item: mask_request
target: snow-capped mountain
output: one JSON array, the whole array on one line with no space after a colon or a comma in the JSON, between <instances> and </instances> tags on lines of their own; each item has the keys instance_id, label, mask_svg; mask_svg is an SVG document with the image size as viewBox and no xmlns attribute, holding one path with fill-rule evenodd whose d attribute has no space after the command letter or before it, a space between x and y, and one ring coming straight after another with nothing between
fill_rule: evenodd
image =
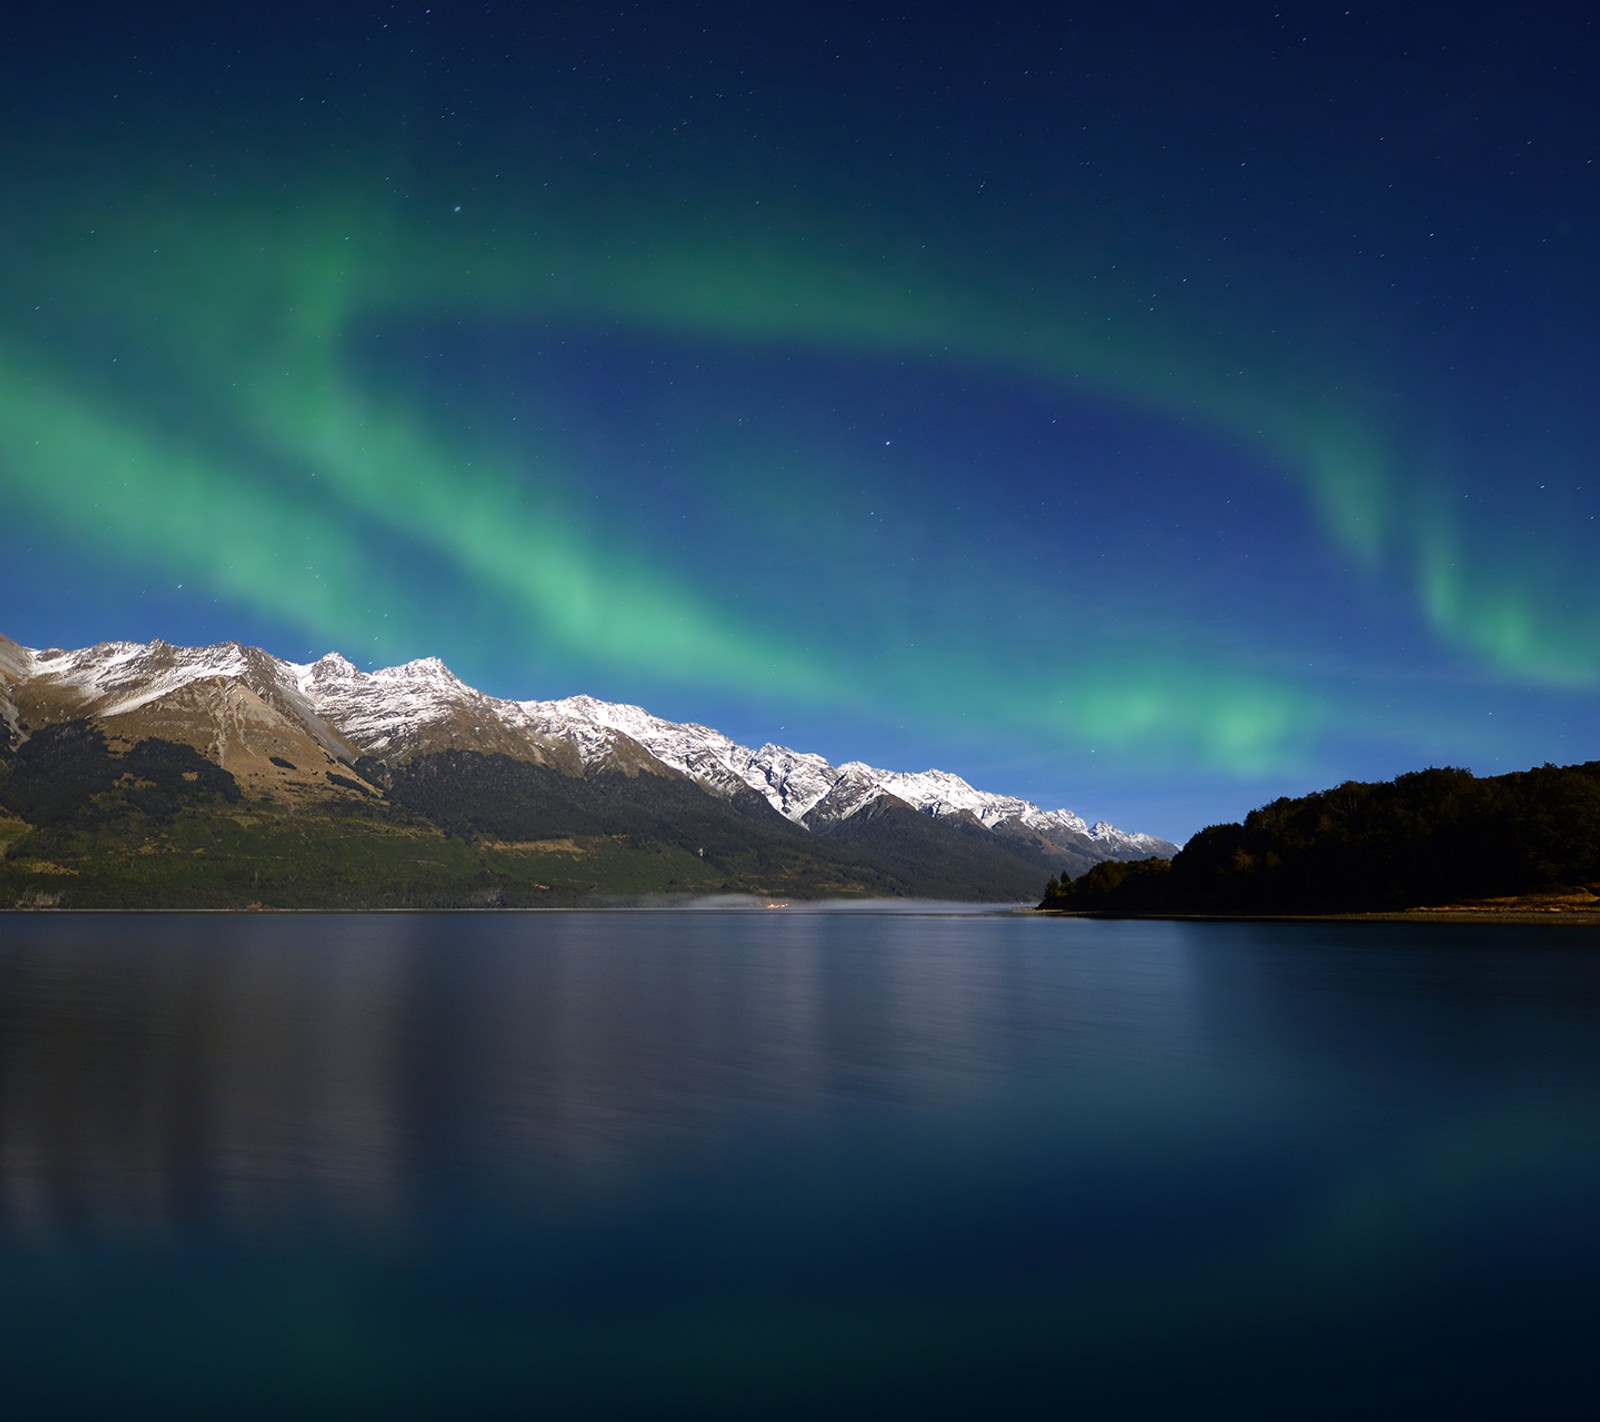
<instances>
[{"instance_id":1,"label":"snow-capped mountain","mask_svg":"<svg viewBox=\"0 0 1600 1422\"><path fill-rule=\"evenodd\" d=\"M949 771L895 772L851 761L836 767L820 756L770 744L751 749L706 726L668 722L638 707L579 696L549 701L490 698L461 681L436 657L365 673L335 652L309 664L287 662L234 642L198 648L116 642L73 651L29 649L0 637L0 718L14 743L42 724L90 717L124 745L150 735L191 745L259 792L289 794L312 783L325 794L331 771L367 760L391 765L443 750L507 756L579 777L610 773L680 776L723 800L753 791L789 822L825 834L872 806L901 804L935 821L976 826L1049 856L1053 851L1075 861L1171 854L1175 847L1154 836L1127 832L1102 822L1092 826L1068 809L1046 810L1021 798L980 791Z\"/></svg>"},{"instance_id":2,"label":"snow-capped mountain","mask_svg":"<svg viewBox=\"0 0 1600 1422\"><path fill-rule=\"evenodd\" d=\"M574 735L587 748L586 763L597 763L609 749L603 732L619 733L647 749L656 759L721 794L741 785L758 791L784 816L806 827L843 820L881 796L891 796L934 818L969 816L987 829L1089 841L1115 851L1115 857L1172 853L1175 847L1155 836L1128 833L1104 821L1092 826L1069 809L1047 810L1020 798L977 790L958 775L935 769L917 773L887 771L852 761L836 768L821 757L770 744L753 751L706 727L666 722L637 707L577 697L561 701L514 703L550 735Z\"/></svg>"}]
</instances>

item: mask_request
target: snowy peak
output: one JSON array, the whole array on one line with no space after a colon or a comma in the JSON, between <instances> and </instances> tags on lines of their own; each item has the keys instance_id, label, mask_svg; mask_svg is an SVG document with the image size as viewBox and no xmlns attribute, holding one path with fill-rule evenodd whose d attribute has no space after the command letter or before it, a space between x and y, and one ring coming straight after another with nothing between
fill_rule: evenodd
<instances>
[{"instance_id":1,"label":"snowy peak","mask_svg":"<svg viewBox=\"0 0 1600 1422\"><path fill-rule=\"evenodd\" d=\"M1102 838L1106 845L1115 845L1117 852L1139 850L1154 854L1173 848L1151 836L1129 836L1109 825L1092 832L1085 820L1067 809L1045 810L1028 800L978 790L958 775L935 769L914 773L885 771L853 761L840 768L840 775L849 779L856 788L847 795L835 796L829 807L833 813L852 813L872 798L861 792L868 785L934 818L968 816L987 828L1050 843L1060 842L1077 848Z\"/></svg>"},{"instance_id":2,"label":"snowy peak","mask_svg":"<svg viewBox=\"0 0 1600 1422\"><path fill-rule=\"evenodd\" d=\"M742 749L725 736L705 726L667 722L634 705L607 702L581 695L548 702L531 701L516 703L519 710L548 735L568 739L575 745L586 769L602 769L618 762L623 770L649 769L648 761L692 779L725 799L745 788L749 782L733 768Z\"/></svg>"},{"instance_id":3,"label":"snowy peak","mask_svg":"<svg viewBox=\"0 0 1600 1422\"><path fill-rule=\"evenodd\" d=\"M415 685L431 685L463 688L465 684L436 656L414 660L396 667L380 669L371 674L378 681L392 681Z\"/></svg>"},{"instance_id":4,"label":"snowy peak","mask_svg":"<svg viewBox=\"0 0 1600 1422\"><path fill-rule=\"evenodd\" d=\"M1099 821L1089 830L1089 838L1104 847L1132 854L1142 854L1148 856L1170 856L1177 848L1156 836L1140 833L1126 832L1104 821Z\"/></svg>"},{"instance_id":5,"label":"snowy peak","mask_svg":"<svg viewBox=\"0 0 1600 1422\"><path fill-rule=\"evenodd\" d=\"M334 727L361 754L389 757L445 749L467 749L506 754L544 764L549 760L548 747L513 702L492 699L466 685L436 656L365 673L337 653L329 653L313 664L285 666L311 711Z\"/></svg>"},{"instance_id":6,"label":"snowy peak","mask_svg":"<svg viewBox=\"0 0 1600 1422\"><path fill-rule=\"evenodd\" d=\"M303 674L300 678L303 686L306 682L324 684L351 680L360 675L358 669L338 652L330 652L308 667L296 669Z\"/></svg>"},{"instance_id":7,"label":"snowy peak","mask_svg":"<svg viewBox=\"0 0 1600 1422\"><path fill-rule=\"evenodd\" d=\"M927 814L937 817L966 813L988 824L1001 815L1001 805L1024 806L1027 802L1005 800L1001 797L980 792L959 776L935 769L917 773L893 772L861 766L864 773L873 778L889 792Z\"/></svg>"},{"instance_id":8,"label":"snowy peak","mask_svg":"<svg viewBox=\"0 0 1600 1422\"><path fill-rule=\"evenodd\" d=\"M859 762L850 762L840 767L828 791L808 813L804 822L811 829L825 829L852 817L868 806L893 797L882 785L870 768Z\"/></svg>"},{"instance_id":9,"label":"snowy peak","mask_svg":"<svg viewBox=\"0 0 1600 1422\"><path fill-rule=\"evenodd\" d=\"M209 681L247 681L258 693L276 688L283 665L259 650L232 642L197 648L177 648L158 639L150 644L111 642L73 651L31 652L30 680L54 688L65 701L78 703L83 711L102 717L126 715L194 684Z\"/></svg>"},{"instance_id":10,"label":"snowy peak","mask_svg":"<svg viewBox=\"0 0 1600 1422\"><path fill-rule=\"evenodd\" d=\"M807 817L832 789L839 774L822 756L798 752L768 743L747 755L739 769L746 783L766 797L778 811L797 823L805 823Z\"/></svg>"}]
</instances>

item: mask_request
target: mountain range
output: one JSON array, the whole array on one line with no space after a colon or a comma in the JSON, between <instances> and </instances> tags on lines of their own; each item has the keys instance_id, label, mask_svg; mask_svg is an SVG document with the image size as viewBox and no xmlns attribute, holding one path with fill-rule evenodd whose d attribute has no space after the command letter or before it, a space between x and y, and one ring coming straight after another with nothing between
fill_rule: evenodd
<instances>
[{"instance_id":1,"label":"mountain range","mask_svg":"<svg viewBox=\"0 0 1600 1422\"><path fill-rule=\"evenodd\" d=\"M77 650L34 650L0 636L0 904L100 907L330 907L539 905L651 894L904 895L1001 900L1036 897L1046 876L1175 852L1168 842L977 788L949 772L897 773L768 744L752 750L705 726L667 722L640 708L579 696L553 701L497 700L467 686L435 657L364 673L336 652L302 665L235 642L200 648L115 641Z\"/></svg>"}]
</instances>

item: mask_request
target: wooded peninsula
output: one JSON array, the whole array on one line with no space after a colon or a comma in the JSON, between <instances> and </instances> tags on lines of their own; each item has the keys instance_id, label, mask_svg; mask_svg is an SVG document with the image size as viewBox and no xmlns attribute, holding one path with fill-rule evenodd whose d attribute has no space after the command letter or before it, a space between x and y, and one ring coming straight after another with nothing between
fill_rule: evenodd
<instances>
[{"instance_id":1,"label":"wooded peninsula","mask_svg":"<svg viewBox=\"0 0 1600 1422\"><path fill-rule=\"evenodd\" d=\"M1424 909L1494 912L1524 907L1547 913L1600 913L1600 761L1481 778L1457 768L1431 768L1379 783L1351 782L1300 798L1280 798L1236 823L1213 826L1195 835L1173 859L1098 863L1074 880L1063 876L1048 883L1041 909L1129 915L1285 916L1396 913Z\"/></svg>"}]
</instances>

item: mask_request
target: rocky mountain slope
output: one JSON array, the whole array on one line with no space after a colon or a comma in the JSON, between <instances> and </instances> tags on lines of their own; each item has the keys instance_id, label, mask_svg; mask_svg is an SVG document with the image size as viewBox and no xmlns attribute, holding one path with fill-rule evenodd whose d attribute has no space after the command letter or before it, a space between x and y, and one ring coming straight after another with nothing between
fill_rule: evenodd
<instances>
[{"instance_id":1,"label":"rocky mountain slope","mask_svg":"<svg viewBox=\"0 0 1600 1422\"><path fill-rule=\"evenodd\" d=\"M894 773L768 745L752 751L707 727L666 722L637 707L582 698L518 702L483 696L432 658L365 674L337 653L300 665L236 643L200 648L127 643L35 651L0 637L0 817L0 847L10 844L0 883L30 881L17 897L65 903L100 900L108 862L123 862L102 843L93 866L74 858L119 824L125 836L139 832L140 765L154 764L150 745L183 748L196 759L165 791L171 812L130 854L118 891L131 894L140 856L173 871L175 829L247 821L257 835L291 826L309 841L342 815L342 838L422 836L419 864L448 842L432 896L443 902L556 902L607 892L928 893L949 897L1027 897L1053 872L1078 873L1095 862L1172 853L1166 842L975 788L948 772ZM377 856L390 876L366 895L378 903L409 896L402 847L386 842ZM37 822L39 804L63 799L46 781L75 775L85 788L80 804L48 824ZM276 865L301 901L319 902L313 865ZM348 885L329 901L364 903L360 856L346 855ZM220 772L236 797L201 805L223 782L194 768L202 762ZM178 871L162 892L183 899ZM262 886L259 862L249 868L251 889Z\"/></svg>"}]
</instances>

